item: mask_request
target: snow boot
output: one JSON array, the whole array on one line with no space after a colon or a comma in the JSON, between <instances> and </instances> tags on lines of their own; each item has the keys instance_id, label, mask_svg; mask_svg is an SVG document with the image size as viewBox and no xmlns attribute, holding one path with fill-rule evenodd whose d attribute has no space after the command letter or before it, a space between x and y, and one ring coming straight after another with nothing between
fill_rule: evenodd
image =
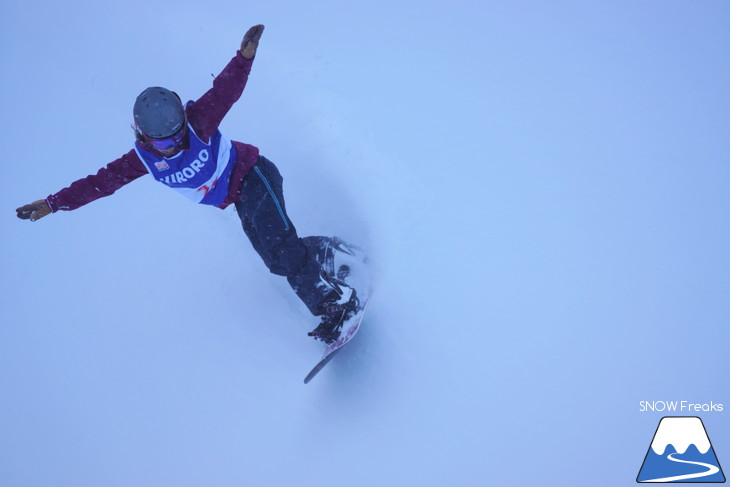
<instances>
[{"instance_id":1,"label":"snow boot","mask_svg":"<svg viewBox=\"0 0 730 487\"><path fill-rule=\"evenodd\" d=\"M322 271L320 277L323 284L331 289L322 303L318 306L317 315L321 316L321 323L313 330L307 334L328 344L333 342L339 338L343 324L358 312L360 308L356 290L348 286L341 281L333 277Z\"/></svg>"}]
</instances>

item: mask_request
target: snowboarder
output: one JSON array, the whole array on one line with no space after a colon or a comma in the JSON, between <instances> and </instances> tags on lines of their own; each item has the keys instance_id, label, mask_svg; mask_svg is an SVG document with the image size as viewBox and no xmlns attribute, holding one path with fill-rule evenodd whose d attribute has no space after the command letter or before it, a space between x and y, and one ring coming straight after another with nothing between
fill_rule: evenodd
<instances>
[{"instance_id":1,"label":"snowboarder","mask_svg":"<svg viewBox=\"0 0 730 487\"><path fill-rule=\"evenodd\" d=\"M212 88L198 99L184 104L175 92L161 87L148 87L137 97L133 110L135 141L134 148L93 175L80 179L55 194L16 209L18 218L35 221L58 211L71 211L102 197L110 195L123 186L148 173L161 183L178 191L196 203L211 205L222 209L234 204L245 232L255 249L271 272L286 277L290 285L312 314L321 318L321 322L309 335L330 344L338 338L341 323L357 312L359 304L356 290L348 287L331 267L332 255L343 242L336 238L320 237L300 238L287 214L282 193L282 178L276 166L251 145L227 139L218 129L223 118L243 93L264 27L256 24L247 31L235 56L215 79Z\"/></svg>"}]
</instances>

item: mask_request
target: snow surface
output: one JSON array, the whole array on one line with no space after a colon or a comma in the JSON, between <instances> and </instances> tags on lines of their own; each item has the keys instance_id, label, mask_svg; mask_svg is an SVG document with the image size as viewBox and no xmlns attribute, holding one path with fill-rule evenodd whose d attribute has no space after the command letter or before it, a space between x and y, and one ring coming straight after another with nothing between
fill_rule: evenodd
<instances>
[{"instance_id":1,"label":"snow surface","mask_svg":"<svg viewBox=\"0 0 730 487\"><path fill-rule=\"evenodd\" d=\"M403 0L268 2L98 2L71 0L63 2L3 2L0 8L1 126L4 139L2 209L2 320L0 332L0 486L165 486L613 486L632 483L661 414L639 412L639 401L674 400L725 403L726 411L702 416L721 462L730 452L728 373L730 154L729 3L721 0L413 2ZM196 206L146 177L89 206L32 223L16 219L13 209L56 191L129 150L132 101L146 86L163 85L190 99L202 94L235 52L246 29L257 22L267 25L247 90L221 127L229 137L257 145L284 173L287 208L301 235L333 234L371 249L377 288L365 323L355 340L306 387L301 380L318 359L322 348L305 335L315 323L281 279L268 273L244 236L235 212Z\"/></svg>"}]
</instances>

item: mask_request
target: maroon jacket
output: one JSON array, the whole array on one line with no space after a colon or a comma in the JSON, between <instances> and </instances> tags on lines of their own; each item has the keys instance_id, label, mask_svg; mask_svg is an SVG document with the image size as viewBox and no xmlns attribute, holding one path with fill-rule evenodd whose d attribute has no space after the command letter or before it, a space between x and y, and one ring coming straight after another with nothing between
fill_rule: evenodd
<instances>
[{"instance_id":1,"label":"maroon jacket","mask_svg":"<svg viewBox=\"0 0 730 487\"><path fill-rule=\"evenodd\" d=\"M187 111L188 121L202 140L208 140L217 130L222 120L232 106L241 96L247 81L253 61L243 57L239 51L213 82L213 87L196 101ZM133 148L128 153L113 161L93 175L77 180L68 187L47 197L46 201L52 212L73 210L102 197L111 195L118 189L143 175L149 173ZM253 146L232 140L237 153L237 161L230 178L228 195L220 208L225 208L239 198L238 192L242 181L258 159L259 149Z\"/></svg>"}]
</instances>

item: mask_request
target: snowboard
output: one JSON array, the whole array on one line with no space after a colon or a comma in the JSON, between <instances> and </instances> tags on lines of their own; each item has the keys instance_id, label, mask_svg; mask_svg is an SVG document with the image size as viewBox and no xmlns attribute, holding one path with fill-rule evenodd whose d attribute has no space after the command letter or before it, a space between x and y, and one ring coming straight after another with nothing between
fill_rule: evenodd
<instances>
[{"instance_id":1,"label":"snowboard","mask_svg":"<svg viewBox=\"0 0 730 487\"><path fill-rule=\"evenodd\" d=\"M370 293L370 289L365 296L360 297L360 310L349 319L343 323L339 338L327 346L320 360L307 375L304 380L305 384L309 383L335 355L338 351L354 337L360 327L363 318L368 304Z\"/></svg>"},{"instance_id":2,"label":"snowboard","mask_svg":"<svg viewBox=\"0 0 730 487\"><path fill-rule=\"evenodd\" d=\"M340 349L352 339L357 332L362 322L372 291L370 275L368 268L368 258L361 248L348 243L337 237L333 237L328 242L324 251L324 256L322 264L325 271L356 291L359 302L359 308L357 312L342 324L339 337L333 342L327 345L320 360L304 379L305 385L318 374L323 367L329 362Z\"/></svg>"}]
</instances>

